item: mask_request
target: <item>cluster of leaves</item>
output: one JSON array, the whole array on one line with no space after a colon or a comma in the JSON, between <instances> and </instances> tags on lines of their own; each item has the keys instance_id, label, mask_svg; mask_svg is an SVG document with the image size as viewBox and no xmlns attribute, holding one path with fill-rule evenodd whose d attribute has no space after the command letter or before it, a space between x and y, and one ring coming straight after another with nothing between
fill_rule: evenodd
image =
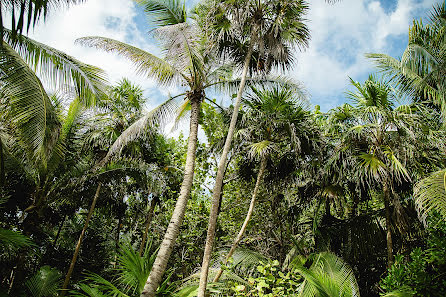
<instances>
[{"instance_id":1,"label":"cluster of leaves","mask_svg":"<svg viewBox=\"0 0 446 297\"><path fill-rule=\"evenodd\" d=\"M444 296L446 293L446 281L444 277L446 270L446 222L437 216L432 216L429 221L429 225L427 232L426 246L424 248L418 247L411 251L409 257L400 254L395 257L395 262L389 270L387 275L381 282L381 288L386 292L391 292L405 287L406 293L415 296Z\"/></svg>"},{"instance_id":2,"label":"cluster of leaves","mask_svg":"<svg viewBox=\"0 0 446 297\"><path fill-rule=\"evenodd\" d=\"M286 272L282 272L278 261L275 260L269 263L262 263L257 267L257 271L261 275L255 278L249 277L247 285L240 285L232 286L233 296L251 296L249 297L258 296L266 297L281 296L289 296L298 292L299 287L302 282L300 275L290 271Z\"/></svg>"}]
</instances>

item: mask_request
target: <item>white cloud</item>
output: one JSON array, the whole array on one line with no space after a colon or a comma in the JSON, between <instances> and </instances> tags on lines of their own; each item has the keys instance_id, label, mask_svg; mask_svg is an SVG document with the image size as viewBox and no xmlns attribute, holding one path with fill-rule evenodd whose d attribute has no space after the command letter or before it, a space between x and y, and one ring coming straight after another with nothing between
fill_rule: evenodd
<instances>
[{"instance_id":1,"label":"white cloud","mask_svg":"<svg viewBox=\"0 0 446 297\"><path fill-rule=\"evenodd\" d=\"M348 86L348 76L357 79L361 79L374 70L372 64L363 57L365 52L382 52L390 54L395 47L393 38L405 36L413 18L423 18L436 0L399 0L390 11L382 5L386 0L363 0L344 0L330 6L323 0L312 0L308 17L311 34L311 42L308 51L298 54L298 63L290 75L304 82L314 104L320 104L324 111L339 104L343 93ZM33 38L73 55L82 61L98 66L107 71L111 82L115 82L122 77L127 77L147 90L145 95L154 96L147 108L153 107L169 95L178 93L179 88L157 88L153 80L136 75L130 62L116 55L74 44L74 40L80 37L94 35L109 37L123 41L152 52L158 52L157 48L147 37L146 32L141 32L135 23L137 8L132 0L89 0L82 4L74 6L50 16L45 23L40 25L30 34ZM401 44L401 51L405 45Z\"/></svg>"},{"instance_id":2,"label":"white cloud","mask_svg":"<svg viewBox=\"0 0 446 297\"><path fill-rule=\"evenodd\" d=\"M145 89L150 89L156 86L156 83L151 79L136 75L134 68L129 61L115 54L103 52L103 51L78 45L74 43L77 38L88 36L101 36L115 39L126 42L151 52L157 52L157 47L150 43L144 32L139 31L134 21L137 11L134 1L128 0L91 0L79 5L75 5L62 11L58 11L49 16L45 22L38 25L28 36L63 51L75 57L83 62L91 64L102 68L107 72L110 82L114 83L123 77L127 77L133 82L137 83Z\"/></svg>"},{"instance_id":3,"label":"white cloud","mask_svg":"<svg viewBox=\"0 0 446 297\"><path fill-rule=\"evenodd\" d=\"M354 79L362 78L374 71L372 64L364 58L364 54L370 52L379 52L391 54L390 50L396 47L391 45L392 38L406 35L413 18L423 17L436 0L427 0L420 2L413 0L399 0L391 11L386 11L381 2L375 0L371 1L344 0L333 5L329 5L322 1L311 1L310 10L308 15L311 38L310 46L306 52L297 54L298 62L291 75L304 82L312 97L312 103L321 105L322 109L326 110L339 104L343 93L348 86L348 75ZM405 44L400 44L401 52Z\"/></svg>"}]
</instances>

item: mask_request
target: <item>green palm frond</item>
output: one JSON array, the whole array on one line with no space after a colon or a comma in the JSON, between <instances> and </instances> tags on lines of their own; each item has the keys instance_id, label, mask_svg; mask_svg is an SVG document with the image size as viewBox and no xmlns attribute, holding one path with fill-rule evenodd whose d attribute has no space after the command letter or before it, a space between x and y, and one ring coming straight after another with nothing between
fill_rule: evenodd
<instances>
[{"instance_id":1,"label":"green palm frond","mask_svg":"<svg viewBox=\"0 0 446 297\"><path fill-rule=\"evenodd\" d=\"M88 285L84 283L80 287L81 290L88 294L92 293L95 295L86 295L92 297L97 296L101 296L97 294L103 294L102 296L113 297L131 297L124 293L111 282L105 279L99 275L94 273L86 273L86 281L90 284Z\"/></svg>"},{"instance_id":2,"label":"green palm frond","mask_svg":"<svg viewBox=\"0 0 446 297\"><path fill-rule=\"evenodd\" d=\"M158 106L136 121L119 136L113 144L108 153L105 159L108 160L114 155L122 151L125 146L139 137L150 131L150 129L154 129L158 127L164 128L166 123L176 114L177 114L179 109L178 102L176 101L177 97L172 97L167 100Z\"/></svg>"},{"instance_id":3,"label":"green palm frond","mask_svg":"<svg viewBox=\"0 0 446 297\"><path fill-rule=\"evenodd\" d=\"M359 155L359 157L362 161L360 164L361 170L361 174L363 174L367 181L368 180L378 180L380 181L385 180L384 179L387 174L387 167L385 163L384 163L375 155L373 154L363 153Z\"/></svg>"},{"instance_id":4,"label":"green palm frond","mask_svg":"<svg viewBox=\"0 0 446 297\"><path fill-rule=\"evenodd\" d=\"M257 156L263 157L262 156L270 155L274 149L275 146L273 142L266 140L264 140L259 142L251 144L250 147L249 153L253 159Z\"/></svg>"},{"instance_id":5,"label":"green palm frond","mask_svg":"<svg viewBox=\"0 0 446 297\"><path fill-rule=\"evenodd\" d=\"M432 211L436 211L442 215L445 220L446 218L446 170L441 170L432 174L428 177L420 181L415 185L414 190L414 194L415 204L419 213L421 219L425 222L429 213Z\"/></svg>"},{"instance_id":6,"label":"green palm frond","mask_svg":"<svg viewBox=\"0 0 446 297\"><path fill-rule=\"evenodd\" d=\"M61 273L56 269L52 268L49 266L42 266L37 273L25 282L25 285L33 297L54 297L58 296L58 291L60 287L61 283Z\"/></svg>"},{"instance_id":7,"label":"green palm frond","mask_svg":"<svg viewBox=\"0 0 446 297\"><path fill-rule=\"evenodd\" d=\"M31 155L31 159L40 162L46 167L47 156L45 150L48 146L48 141L51 141L48 128L57 121L55 112L50 99L45 91L41 82L21 57L7 44L3 42L3 47L0 47L0 90L7 99L12 120L20 132L23 143L27 148Z\"/></svg>"},{"instance_id":8,"label":"green palm frond","mask_svg":"<svg viewBox=\"0 0 446 297\"><path fill-rule=\"evenodd\" d=\"M381 295L381 297L411 297L415 295L415 292L409 288L407 287L403 287L403 288L390 292Z\"/></svg>"},{"instance_id":9,"label":"green palm frond","mask_svg":"<svg viewBox=\"0 0 446 297\"><path fill-rule=\"evenodd\" d=\"M5 29L5 41L11 45L30 66L34 70L39 72L41 78L54 86L59 90L69 93L73 93L72 89L74 86L74 92L86 106L91 106L96 105L99 100L106 95L107 84L106 73L100 68L87 64L83 63L71 56L63 52L44 44L24 36L20 36L18 40L14 41L11 36L11 31Z\"/></svg>"},{"instance_id":10,"label":"green palm frond","mask_svg":"<svg viewBox=\"0 0 446 297\"><path fill-rule=\"evenodd\" d=\"M95 36L85 37L77 39L76 42L86 46L92 47L103 50L107 52L113 52L128 59L136 66L136 70L138 74L145 75L155 78L160 83L164 85L173 85L181 80L182 74L175 67L164 60L156 56L138 48L116 40L108 38Z\"/></svg>"},{"instance_id":11,"label":"green palm frond","mask_svg":"<svg viewBox=\"0 0 446 297\"><path fill-rule=\"evenodd\" d=\"M301 287L301 290L299 296L305 297L320 296L326 297L339 296L350 297L359 296L359 288L352 270L342 259L331 253L321 253L312 256L312 264L309 269L304 266L305 261L301 259L293 263L295 271L302 275L305 280Z\"/></svg>"},{"instance_id":12,"label":"green palm frond","mask_svg":"<svg viewBox=\"0 0 446 297\"><path fill-rule=\"evenodd\" d=\"M383 149L384 154L388 160L389 162L390 168L394 176L398 178L399 180L403 179L408 181L412 180L407 170L404 165L400 162L394 151L388 146L387 147Z\"/></svg>"},{"instance_id":13,"label":"green palm frond","mask_svg":"<svg viewBox=\"0 0 446 297\"><path fill-rule=\"evenodd\" d=\"M150 272L156 256L156 253L150 253L151 245L151 241L146 248L146 251L142 257L130 246L121 246L120 253L118 259L119 265L118 269L119 273L119 276L117 280L120 284L123 287L127 290L131 291L135 294L139 294L143 289L148 276Z\"/></svg>"},{"instance_id":14,"label":"green palm frond","mask_svg":"<svg viewBox=\"0 0 446 297\"><path fill-rule=\"evenodd\" d=\"M8 251L11 253L15 252L24 247L28 247L33 246L33 244L31 240L26 236L16 231L0 228L0 246L4 252Z\"/></svg>"},{"instance_id":15,"label":"green palm frond","mask_svg":"<svg viewBox=\"0 0 446 297\"><path fill-rule=\"evenodd\" d=\"M186 22L187 14L184 1L182 4L179 0L136 0L136 2L142 6L147 16L155 25L160 26L164 26L173 25Z\"/></svg>"}]
</instances>

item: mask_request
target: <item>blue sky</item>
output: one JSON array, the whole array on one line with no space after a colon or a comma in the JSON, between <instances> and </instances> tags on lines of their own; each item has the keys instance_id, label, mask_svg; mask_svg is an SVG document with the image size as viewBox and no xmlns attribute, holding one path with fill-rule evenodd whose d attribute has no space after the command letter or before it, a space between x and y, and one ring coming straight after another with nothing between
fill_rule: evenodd
<instances>
[{"instance_id":1,"label":"blue sky","mask_svg":"<svg viewBox=\"0 0 446 297\"><path fill-rule=\"evenodd\" d=\"M397 57L401 54L407 43L408 28L414 18L425 18L433 4L439 2L432 0L346 0L330 5L323 0L310 0L310 12L307 17L311 35L310 47L304 52L296 53L297 63L288 75L304 84L310 96L310 100L313 105L320 105L322 110L326 111L346 101L344 94L349 88L348 76L361 82L371 73L375 71L371 62L364 58L364 54L369 52L384 53ZM153 107L164 100L169 94L174 94L178 91L175 87L169 88L159 88L153 80L136 75L131 64L123 58L93 49L74 44L74 40L79 37L95 35L113 38L132 44L153 53L159 53L156 42L148 37L148 29L145 17L140 7L130 0L89 0L84 3L51 15L44 24L40 24L30 35L33 38L62 50L85 62L98 66L106 70L112 83L126 76L142 86L149 101L147 108Z\"/></svg>"}]
</instances>

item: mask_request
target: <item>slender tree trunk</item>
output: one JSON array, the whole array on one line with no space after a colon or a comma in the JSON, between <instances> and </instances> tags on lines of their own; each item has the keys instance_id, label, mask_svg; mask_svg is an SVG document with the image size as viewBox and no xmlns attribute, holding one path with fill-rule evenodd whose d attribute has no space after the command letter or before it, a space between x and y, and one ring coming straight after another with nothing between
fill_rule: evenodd
<instances>
[{"instance_id":1,"label":"slender tree trunk","mask_svg":"<svg viewBox=\"0 0 446 297\"><path fill-rule=\"evenodd\" d=\"M156 201L155 197L152 197L150 204L150 207L148 211L147 217L146 224L139 251L139 256L142 256L145 245L146 240L153 216L155 207L156 205Z\"/></svg>"},{"instance_id":2,"label":"slender tree trunk","mask_svg":"<svg viewBox=\"0 0 446 297\"><path fill-rule=\"evenodd\" d=\"M218 209L220 202L221 192L228 153L230 149L234 133L238 115L241 103L241 99L245 84L253 48L253 44L252 41L245 58L243 72L231 120L223 151L219 162L215 184L213 189L212 204L210 214L205 247L199 282L198 297L205 297L210 260L213 246L218 213Z\"/></svg>"},{"instance_id":3,"label":"slender tree trunk","mask_svg":"<svg viewBox=\"0 0 446 297\"><path fill-rule=\"evenodd\" d=\"M52 248L55 249L57 242L66 219L67 215L65 214L62 220L60 225L59 226L57 233L52 245Z\"/></svg>"},{"instance_id":4,"label":"slender tree trunk","mask_svg":"<svg viewBox=\"0 0 446 297\"><path fill-rule=\"evenodd\" d=\"M188 144L187 155L183 182L180 191L180 195L178 199L168 227L158 252L150 274L142 292L141 291L140 297L154 297L166 268L170 255L174 247L185 212L193 181L196 150L197 142L198 124L202 93L198 94L193 94L188 98L191 102L190 129Z\"/></svg>"},{"instance_id":5,"label":"slender tree trunk","mask_svg":"<svg viewBox=\"0 0 446 297\"><path fill-rule=\"evenodd\" d=\"M389 189L387 185L384 185L383 189L384 195L385 212L386 224L386 230L387 252L387 267L389 268L392 266L393 262L393 247L391 229L391 222L390 201L390 193Z\"/></svg>"},{"instance_id":6,"label":"slender tree trunk","mask_svg":"<svg viewBox=\"0 0 446 297\"><path fill-rule=\"evenodd\" d=\"M5 184L5 174L4 161L3 144L0 138L0 187L3 187Z\"/></svg>"},{"instance_id":7,"label":"slender tree trunk","mask_svg":"<svg viewBox=\"0 0 446 297\"><path fill-rule=\"evenodd\" d=\"M252 216L260 184L263 177L267 162L266 157L263 157L261 163L252 197L249 208L247 213L243 224L236 238L233 243L229 252L225 259L224 264L226 264L230 258L231 258L235 251L245 232L248 224ZM214 282L218 282L222 274L223 270L221 267L218 272L213 281Z\"/></svg>"},{"instance_id":8,"label":"slender tree trunk","mask_svg":"<svg viewBox=\"0 0 446 297\"><path fill-rule=\"evenodd\" d=\"M75 249L70 266L64 281L62 289L60 295L61 297L65 296L74 267L76 262L85 233L88 227L89 222L95 209L95 206L99 196L99 194L101 187L101 183L99 183L89 211L83 228L82 230Z\"/></svg>"}]
</instances>

